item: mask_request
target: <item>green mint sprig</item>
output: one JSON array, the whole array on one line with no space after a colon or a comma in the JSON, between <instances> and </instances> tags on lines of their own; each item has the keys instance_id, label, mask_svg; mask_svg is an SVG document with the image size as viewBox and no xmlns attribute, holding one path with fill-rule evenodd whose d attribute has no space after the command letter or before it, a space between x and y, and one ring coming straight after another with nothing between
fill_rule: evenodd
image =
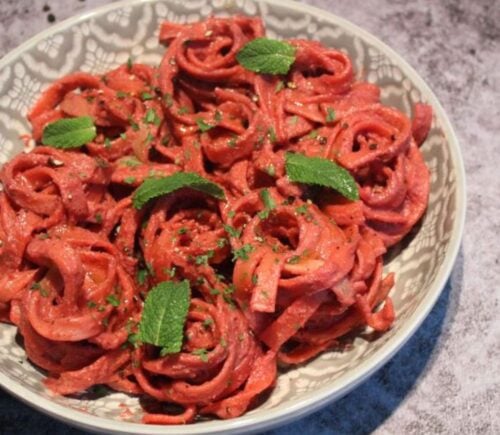
<instances>
[{"instance_id":1,"label":"green mint sprig","mask_svg":"<svg viewBox=\"0 0 500 435\"><path fill-rule=\"evenodd\" d=\"M49 124L44 128L42 136L42 143L45 145L61 149L68 149L80 147L92 141L97 136L96 128L92 118L88 116L83 116L81 117L60 119Z\"/></svg>"},{"instance_id":2,"label":"green mint sprig","mask_svg":"<svg viewBox=\"0 0 500 435\"><path fill-rule=\"evenodd\" d=\"M348 171L332 161L323 158L315 157L308 157L302 154L291 153L287 152L285 155L285 166L288 177L291 181L300 183L317 185L333 189L348 199L353 201L359 199L359 192L355 180Z\"/></svg>"},{"instance_id":3,"label":"green mint sprig","mask_svg":"<svg viewBox=\"0 0 500 435\"><path fill-rule=\"evenodd\" d=\"M162 348L161 355L180 352L182 347L184 332L184 328L190 303L190 288L188 280L180 282L165 281L160 283L150 290L146 298L138 332L137 340L143 343L151 344Z\"/></svg>"},{"instance_id":4,"label":"green mint sprig","mask_svg":"<svg viewBox=\"0 0 500 435\"><path fill-rule=\"evenodd\" d=\"M287 74L295 60L296 48L292 45L286 42L267 38L256 38L245 45L238 53L236 57L237 61L246 69L257 73L274 74L272 75Z\"/></svg>"},{"instance_id":5,"label":"green mint sprig","mask_svg":"<svg viewBox=\"0 0 500 435\"><path fill-rule=\"evenodd\" d=\"M200 191L204 193L212 196L218 199L225 199L225 195L223 190L220 186L201 176L193 172L179 172L167 177L157 178L149 178L144 181L135 192L132 199L133 204L135 208L140 209L149 201L160 196L168 194L185 187Z\"/></svg>"}]
</instances>

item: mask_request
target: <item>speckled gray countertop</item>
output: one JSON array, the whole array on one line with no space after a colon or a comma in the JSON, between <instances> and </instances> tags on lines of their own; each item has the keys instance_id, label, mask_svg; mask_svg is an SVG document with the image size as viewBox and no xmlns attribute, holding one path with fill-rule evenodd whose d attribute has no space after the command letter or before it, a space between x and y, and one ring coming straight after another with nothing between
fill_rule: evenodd
<instances>
[{"instance_id":1,"label":"speckled gray countertop","mask_svg":"<svg viewBox=\"0 0 500 435\"><path fill-rule=\"evenodd\" d=\"M271 432L266 435L320 434L435 434L500 434L500 340L499 287L500 269L500 67L500 2L496 0L461 1L445 0L376 0L307 0L311 4L326 9L359 25L380 38L407 59L430 85L450 116L461 143L467 174L468 211L463 243L450 280L430 315L408 344L382 369L350 394L321 411L302 420ZM102 0L0 0L0 57L50 24L110 1ZM0 434L84 434L79 431L40 414L0 391Z\"/></svg>"}]
</instances>

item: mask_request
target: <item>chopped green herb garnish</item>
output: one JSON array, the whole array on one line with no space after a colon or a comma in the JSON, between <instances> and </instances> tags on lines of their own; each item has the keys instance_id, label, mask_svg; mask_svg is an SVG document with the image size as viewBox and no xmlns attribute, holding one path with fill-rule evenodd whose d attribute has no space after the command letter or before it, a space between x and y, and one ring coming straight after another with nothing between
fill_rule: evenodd
<instances>
[{"instance_id":1,"label":"chopped green herb garnish","mask_svg":"<svg viewBox=\"0 0 500 435\"><path fill-rule=\"evenodd\" d=\"M117 307L120 305L120 301L115 294L111 294L106 297L106 302L115 307Z\"/></svg>"},{"instance_id":2,"label":"chopped green herb garnish","mask_svg":"<svg viewBox=\"0 0 500 435\"><path fill-rule=\"evenodd\" d=\"M208 264L208 260L214 256L214 251L212 250L210 250L205 253L207 254L200 255L195 258L195 264L197 265L201 265L205 264L206 265Z\"/></svg>"},{"instance_id":3,"label":"chopped green herb garnish","mask_svg":"<svg viewBox=\"0 0 500 435\"><path fill-rule=\"evenodd\" d=\"M42 286L40 282L34 282L31 286L31 290L38 290L41 296L43 297L47 297L49 294L47 290Z\"/></svg>"},{"instance_id":4,"label":"chopped green herb garnish","mask_svg":"<svg viewBox=\"0 0 500 435\"><path fill-rule=\"evenodd\" d=\"M241 230L236 229L233 227L227 224L224 224L223 226L225 230L230 236L230 237L239 238L241 234Z\"/></svg>"},{"instance_id":5,"label":"chopped green herb garnish","mask_svg":"<svg viewBox=\"0 0 500 435\"><path fill-rule=\"evenodd\" d=\"M279 93L281 90L285 88L285 82L283 80L279 80L275 88L275 93Z\"/></svg>"},{"instance_id":6,"label":"chopped green herb garnish","mask_svg":"<svg viewBox=\"0 0 500 435\"><path fill-rule=\"evenodd\" d=\"M148 262L146 262L145 265L148 271L149 275L150 275L154 277L155 275L155 271L153 266L152 263Z\"/></svg>"},{"instance_id":7,"label":"chopped green herb garnish","mask_svg":"<svg viewBox=\"0 0 500 435\"><path fill-rule=\"evenodd\" d=\"M268 218L270 213L276 206L275 202L270 195L268 189L264 189L260 191L260 196L263 203L264 203L265 209L259 212L258 215L261 219L266 219Z\"/></svg>"},{"instance_id":8,"label":"chopped green herb garnish","mask_svg":"<svg viewBox=\"0 0 500 435\"><path fill-rule=\"evenodd\" d=\"M146 281L148 274L148 270L146 269L139 269L137 272L137 274L136 279L139 284L140 285L144 285Z\"/></svg>"},{"instance_id":9,"label":"chopped green herb garnish","mask_svg":"<svg viewBox=\"0 0 500 435\"><path fill-rule=\"evenodd\" d=\"M184 115L188 113L189 113L189 108L185 106L181 106L178 110L178 115Z\"/></svg>"},{"instance_id":10,"label":"chopped green herb garnish","mask_svg":"<svg viewBox=\"0 0 500 435\"><path fill-rule=\"evenodd\" d=\"M303 215L307 214L308 210L308 206L307 204L303 204L300 206L296 207L296 210L297 214L302 215Z\"/></svg>"},{"instance_id":11,"label":"chopped green herb garnish","mask_svg":"<svg viewBox=\"0 0 500 435\"><path fill-rule=\"evenodd\" d=\"M132 117L128 117L130 118L128 120L133 131L139 131L140 127L139 128L139 124L136 123Z\"/></svg>"},{"instance_id":12,"label":"chopped green herb garnish","mask_svg":"<svg viewBox=\"0 0 500 435\"><path fill-rule=\"evenodd\" d=\"M228 242L226 238L221 238L217 240L217 245L219 248L223 248L226 244Z\"/></svg>"},{"instance_id":13,"label":"chopped green herb garnish","mask_svg":"<svg viewBox=\"0 0 500 435\"><path fill-rule=\"evenodd\" d=\"M139 166L142 164L137 158L132 156L133 157L129 157L120 160L120 164L122 164L128 167L134 168Z\"/></svg>"},{"instance_id":14,"label":"chopped green herb garnish","mask_svg":"<svg viewBox=\"0 0 500 435\"><path fill-rule=\"evenodd\" d=\"M316 139L318 136L318 131L316 130L312 130L308 135L308 137L312 139Z\"/></svg>"},{"instance_id":15,"label":"chopped green herb garnish","mask_svg":"<svg viewBox=\"0 0 500 435\"><path fill-rule=\"evenodd\" d=\"M152 100L154 97L151 93L147 92L142 92L141 94L141 98L143 101Z\"/></svg>"},{"instance_id":16,"label":"chopped green herb garnish","mask_svg":"<svg viewBox=\"0 0 500 435\"><path fill-rule=\"evenodd\" d=\"M270 195L268 189L264 189L260 191L260 196L266 208L271 210L275 208L276 206L275 202Z\"/></svg>"},{"instance_id":17,"label":"chopped green herb garnish","mask_svg":"<svg viewBox=\"0 0 500 435\"><path fill-rule=\"evenodd\" d=\"M201 132L206 132L213 128L215 126L209 124L204 120L200 118L196 118L196 123Z\"/></svg>"},{"instance_id":18,"label":"chopped green herb garnish","mask_svg":"<svg viewBox=\"0 0 500 435\"><path fill-rule=\"evenodd\" d=\"M125 177L123 181L127 184L131 184L135 183L136 179L136 178L132 176L127 176L129 177Z\"/></svg>"},{"instance_id":19,"label":"chopped green herb garnish","mask_svg":"<svg viewBox=\"0 0 500 435\"><path fill-rule=\"evenodd\" d=\"M165 268L164 267L163 272L171 278L173 278L175 276L177 268L174 266L170 268Z\"/></svg>"},{"instance_id":20,"label":"chopped green herb garnish","mask_svg":"<svg viewBox=\"0 0 500 435\"><path fill-rule=\"evenodd\" d=\"M208 317L202 322L203 328L204 326L207 330L209 327L210 326L214 324L214 323L213 319L209 317Z\"/></svg>"},{"instance_id":21,"label":"chopped green herb garnish","mask_svg":"<svg viewBox=\"0 0 500 435\"><path fill-rule=\"evenodd\" d=\"M173 103L173 98L171 94L170 93L166 93L163 98L167 107L169 108L172 107Z\"/></svg>"},{"instance_id":22,"label":"chopped green herb garnish","mask_svg":"<svg viewBox=\"0 0 500 435\"><path fill-rule=\"evenodd\" d=\"M273 127L269 127L268 132L268 136L271 143L275 143L277 141L277 137L275 131Z\"/></svg>"},{"instance_id":23,"label":"chopped green herb garnish","mask_svg":"<svg viewBox=\"0 0 500 435\"><path fill-rule=\"evenodd\" d=\"M249 258L248 254L252 252L254 248L251 244L244 244L241 248L234 250L233 251L233 261L240 259L244 260L248 260Z\"/></svg>"},{"instance_id":24,"label":"chopped green herb garnish","mask_svg":"<svg viewBox=\"0 0 500 435\"><path fill-rule=\"evenodd\" d=\"M230 285L224 289L223 294L223 299L226 303L230 305L234 308L235 306L234 300L232 298L232 294L233 294L235 289L234 286L235 285Z\"/></svg>"},{"instance_id":25,"label":"chopped green herb garnish","mask_svg":"<svg viewBox=\"0 0 500 435\"><path fill-rule=\"evenodd\" d=\"M194 355L199 356L200 359L204 362L208 362L208 353L206 349L202 348L198 349L196 349L191 353Z\"/></svg>"},{"instance_id":26,"label":"chopped green herb garnish","mask_svg":"<svg viewBox=\"0 0 500 435\"><path fill-rule=\"evenodd\" d=\"M330 107L327 108L326 122L329 123L333 122L335 120L335 116L336 116L335 110Z\"/></svg>"},{"instance_id":27,"label":"chopped green herb garnish","mask_svg":"<svg viewBox=\"0 0 500 435\"><path fill-rule=\"evenodd\" d=\"M153 124L157 126L159 126L161 122L161 118L157 115L156 111L152 108L150 108L146 113L145 118L144 116L144 121L149 124Z\"/></svg>"}]
</instances>

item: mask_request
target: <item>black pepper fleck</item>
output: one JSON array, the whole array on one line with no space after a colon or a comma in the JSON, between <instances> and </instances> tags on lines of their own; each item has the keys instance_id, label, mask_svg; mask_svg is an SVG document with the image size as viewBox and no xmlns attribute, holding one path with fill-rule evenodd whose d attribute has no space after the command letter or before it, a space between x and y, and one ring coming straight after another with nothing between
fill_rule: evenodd
<instances>
[{"instance_id":1,"label":"black pepper fleck","mask_svg":"<svg viewBox=\"0 0 500 435\"><path fill-rule=\"evenodd\" d=\"M42 12L46 12L50 11L50 6L46 4L45 4L42 9L44 11Z\"/></svg>"},{"instance_id":2,"label":"black pepper fleck","mask_svg":"<svg viewBox=\"0 0 500 435\"><path fill-rule=\"evenodd\" d=\"M50 13L49 15L48 13L47 19L49 23L51 23L55 22L56 18L54 14Z\"/></svg>"}]
</instances>

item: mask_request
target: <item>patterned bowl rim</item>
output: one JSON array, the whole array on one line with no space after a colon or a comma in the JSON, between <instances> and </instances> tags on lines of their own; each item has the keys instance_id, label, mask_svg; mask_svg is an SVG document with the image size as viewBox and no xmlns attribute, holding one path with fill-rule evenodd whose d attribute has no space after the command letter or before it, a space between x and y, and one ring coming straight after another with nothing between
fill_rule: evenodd
<instances>
[{"instance_id":1,"label":"patterned bowl rim","mask_svg":"<svg viewBox=\"0 0 500 435\"><path fill-rule=\"evenodd\" d=\"M373 35L348 21L322 9L290 0L256 0L256 2L277 4L299 13L321 17L327 21L342 28L375 46L385 55L393 60L407 77L420 89L427 100L435 110L435 115L440 119L451 157L456 179L456 215L451 232L449 246L442 264L426 296L408 319L400 327L399 331L376 351L347 374L313 392L306 393L289 401L284 405L252 415L247 415L231 420L217 420L184 426L157 426L117 421L95 416L65 407L35 393L17 383L0 371L0 386L11 394L32 407L57 419L87 430L119 434L218 434L239 433L250 431L254 432L280 425L305 416L348 393L385 364L409 339L422 323L436 302L448 279L459 251L465 221L466 201L465 172L458 139L444 110L434 93L413 68L395 51ZM69 29L74 25L117 9L129 6L156 3L160 1L167 3L174 0L123 0L118 2L102 6L67 19L34 36L0 59L1 70L41 41L59 32Z\"/></svg>"}]
</instances>

